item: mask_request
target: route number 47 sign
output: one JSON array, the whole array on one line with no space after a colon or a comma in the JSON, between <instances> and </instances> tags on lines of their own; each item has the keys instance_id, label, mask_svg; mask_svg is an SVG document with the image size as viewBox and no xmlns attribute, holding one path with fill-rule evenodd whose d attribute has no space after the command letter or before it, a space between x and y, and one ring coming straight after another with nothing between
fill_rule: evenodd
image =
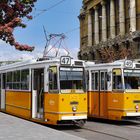
<instances>
[{"instance_id":1,"label":"route number 47 sign","mask_svg":"<svg viewBox=\"0 0 140 140\"><path fill-rule=\"evenodd\" d=\"M61 56L60 61L61 65L71 65L71 57L69 56Z\"/></svg>"}]
</instances>

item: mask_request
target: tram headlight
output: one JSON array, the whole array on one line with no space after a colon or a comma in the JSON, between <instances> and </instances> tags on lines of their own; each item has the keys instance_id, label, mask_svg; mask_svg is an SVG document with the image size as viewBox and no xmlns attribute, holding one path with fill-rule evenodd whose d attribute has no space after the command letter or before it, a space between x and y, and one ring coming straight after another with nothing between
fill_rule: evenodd
<instances>
[{"instance_id":1,"label":"tram headlight","mask_svg":"<svg viewBox=\"0 0 140 140\"><path fill-rule=\"evenodd\" d=\"M76 112L77 111L77 107L75 106L73 106L72 109L73 112Z\"/></svg>"},{"instance_id":2,"label":"tram headlight","mask_svg":"<svg viewBox=\"0 0 140 140\"><path fill-rule=\"evenodd\" d=\"M137 105L135 107L137 111L139 109L139 105Z\"/></svg>"},{"instance_id":3,"label":"tram headlight","mask_svg":"<svg viewBox=\"0 0 140 140\"><path fill-rule=\"evenodd\" d=\"M139 107L138 103L135 107L136 111L137 113L139 109Z\"/></svg>"}]
</instances>

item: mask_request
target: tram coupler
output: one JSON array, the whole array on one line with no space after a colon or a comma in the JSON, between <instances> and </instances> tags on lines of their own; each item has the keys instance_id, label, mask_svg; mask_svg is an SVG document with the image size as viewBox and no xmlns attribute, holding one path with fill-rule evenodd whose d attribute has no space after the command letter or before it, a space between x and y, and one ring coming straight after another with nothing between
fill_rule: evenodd
<instances>
[{"instance_id":1,"label":"tram coupler","mask_svg":"<svg viewBox=\"0 0 140 140\"><path fill-rule=\"evenodd\" d=\"M78 127L83 127L86 121L87 120L73 120L73 124Z\"/></svg>"}]
</instances>

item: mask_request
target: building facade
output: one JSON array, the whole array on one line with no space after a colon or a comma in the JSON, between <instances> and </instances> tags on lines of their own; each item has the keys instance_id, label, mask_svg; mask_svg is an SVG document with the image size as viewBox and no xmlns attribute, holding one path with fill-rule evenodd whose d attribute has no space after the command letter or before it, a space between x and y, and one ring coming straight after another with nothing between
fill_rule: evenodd
<instances>
[{"instance_id":1,"label":"building facade","mask_svg":"<svg viewBox=\"0 0 140 140\"><path fill-rule=\"evenodd\" d=\"M99 62L110 62L115 60L127 58L130 59L139 59L140 57L140 0L83 0L83 5L80 11L79 19L80 21L80 50L78 54L79 59L88 60L93 60Z\"/></svg>"}]
</instances>

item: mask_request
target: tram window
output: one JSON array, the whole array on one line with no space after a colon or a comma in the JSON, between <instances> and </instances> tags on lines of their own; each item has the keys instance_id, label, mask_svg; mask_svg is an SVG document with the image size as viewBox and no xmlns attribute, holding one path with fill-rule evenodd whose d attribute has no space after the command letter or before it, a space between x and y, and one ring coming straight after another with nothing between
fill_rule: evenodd
<instances>
[{"instance_id":1,"label":"tram window","mask_svg":"<svg viewBox=\"0 0 140 140\"><path fill-rule=\"evenodd\" d=\"M105 78L104 80L105 76L104 78L104 72L101 72L101 80L100 78L101 82L101 90L104 90L105 84Z\"/></svg>"},{"instance_id":2,"label":"tram window","mask_svg":"<svg viewBox=\"0 0 140 140\"><path fill-rule=\"evenodd\" d=\"M95 75L96 74L92 73L92 83L91 87L92 85L92 90L96 89L94 87L95 79Z\"/></svg>"},{"instance_id":3,"label":"tram window","mask_svg":"<svg viewBox=\"0 0 140 140\"><path fill-rule=\"evenodd\" d=\"M121 69L114 69L113 72L113 89L123 89L122 76L122 74Z\"/></svg>"},{"instance_id":4,"label":"tram window","mask_svg":"<svg viewBox=\"0 0 140 140\"><path fill-rule=\"evenodd\" d=\"M98 90L99 86L99 75L97 71L95 74L95 90Z\"/></svg>"},{"instance_id":5,"label":"tram window","mask_svg":"<svg viewBox=\"0 0 140 140\"><path fill-rule=\"evenodd\" d=\"M107 72L105 72L105 90L107 90L107 88L108 76Z\"/></svg>"},{"instance_id":6,"label":"tram window","mask_svg":"<svg viewBox=\"0 0 140 140\"><path fill-rule=\"evenodd\" d=\"M125 89L140 89L140 71L138 70L124 70L124 77Z\"/></svg>"},{"instance_id":7,"label":"tram window","mask_svg":"<svg viewBox=\"0 0 140 140\"><path fill-rule=\"evenodd\" d=\"M12 89L13 87L13 73L12 72L8 72L6 76L6 89Z\"/></svg>"},{"instance_id":8,"label":"tram window","mask_svg":"<svg viewBox=\"0 0 140 140\"><path fill-rule=\"evenodd\" d=\"M100 82L101 86L100 84L101 90L107 90L107 72L101 72L100 76L101 80L100 78Z\"/></svg>"},{"instance_id":9,"label":"tram window","mask_svg":"<svg viewBox=\"0 0 140 140\"><path fill-rule=\"evenodd\" d=\"M92 73L92 90L98 90L99 86L99 76L98 72L94 72L96 73Z\"/></svg>"},{"instance_id":10,"label":"tram window","mask_svg":"<svg viewBox=\"0 0 140 140\"><path fill-rule=\"evenodd\" d=\"M6 85L6 74L4 74L6 73L2 74L2 89L5 89Z\"/></svg>"},{"instance_id":11,"label":"tram window","mask_svg":"<svg viewBox=\"0 0 140 140\"><path fill-rule=\"evenodd\" d=\"M85 88L89 88L89 71L86 71L86 78L85 76L86 79L87 87Z\"/></svg>"},{"instance_id":12,"label":"tram window","mask_svg":"<svg viewBox=\"0 0 140 140\"><path fill-rule=\"evenodd\" d=\"M24 69L26 70L21 70L21 89L24 90L28 90L29 88L29 69Z\"/></svg>"},{"instance_id":13,"label":"tram window","mask_svg":"<svg viewBox=\"0 0 140 140\"><path fill-rule=\"evenodd\" d=\"M61 93L72 93L74 91L76 93L84 93L85 88L86 88L85 86L83 68L74 68L66 67L68 68L60 67L60 85Z\"/></svg>"},{"instance_id":14,"label":"tram window","mask_svg":"<svg viewBox=\"0 0 140 140\"><path fill-rule=\"evenodd\" d=\"M53 66L54 67L50 67L49 70L49 91L52 92L58 92L57 79L57 67Z\"/></svg>"},{"instance_id":15,"label":"tram window","mask_svg":"<svg viewBox=\"0 0 140 140\"><path fill-rule=\"evenodd\" d=\"M18 70L19 71L14 71L13 74L13 89L20 89L21 88L20 77L21 79L20 75L20 71Z\"/></svg>"}]
</instances>

